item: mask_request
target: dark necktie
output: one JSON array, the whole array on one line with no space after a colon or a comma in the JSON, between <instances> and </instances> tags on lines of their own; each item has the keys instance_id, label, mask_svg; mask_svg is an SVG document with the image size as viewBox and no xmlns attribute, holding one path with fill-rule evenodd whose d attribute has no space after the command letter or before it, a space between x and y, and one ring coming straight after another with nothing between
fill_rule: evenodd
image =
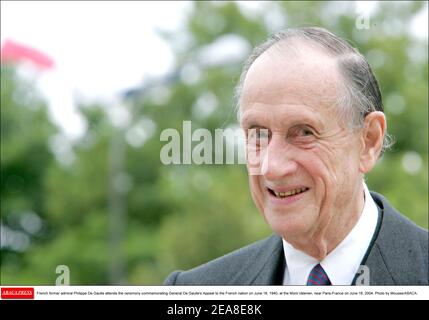
<instances>
[{"instance_id":1,"label":"dark necktie","mask_svg":"<svg viewBox=\"0 0 429 320\"><path fill-rule=\"evenodd\" d=\"M331 283L327 275L324 270L320 264L317 264L311 271L308 278L307 283L308 286L327 285L331 285Z\"/></svg>"}]
</instances>

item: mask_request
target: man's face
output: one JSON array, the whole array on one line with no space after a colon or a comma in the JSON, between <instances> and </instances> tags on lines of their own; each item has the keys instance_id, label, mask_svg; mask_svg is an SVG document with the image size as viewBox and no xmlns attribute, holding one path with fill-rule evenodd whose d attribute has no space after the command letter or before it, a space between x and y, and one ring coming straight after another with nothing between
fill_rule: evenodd
<instances>
[{"instance_id":1,"label":"man's face","mask_svg":"<svg viewBox=\"0 0 429 320\"><path fill-rule=\"evenodd\" d=\"M252 64L245 80L241 102L241 124L246 133L248 148L252 149L257 159L258 174L254 174L254 169L248 164L250 185L252 196L257 206L273 230L287 239L319 237L323 239L323 234L333 223L341 224L341 216L348 216L351 210L358 210L362 194L362 174L359 169L360 155L362 144L359 133L353 132L339 119L335 103L338 92L337 83L342 80L336 68L335 61L317 50L311 48L304 53L289 58L271 48Z\"/></svg>"}]
</instances>

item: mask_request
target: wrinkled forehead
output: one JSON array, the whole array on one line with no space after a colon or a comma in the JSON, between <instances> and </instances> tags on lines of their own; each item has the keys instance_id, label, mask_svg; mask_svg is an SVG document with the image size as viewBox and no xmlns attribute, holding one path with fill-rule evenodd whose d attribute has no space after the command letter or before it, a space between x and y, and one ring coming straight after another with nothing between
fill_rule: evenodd
<instances>
[{"instance_id":1,"label":"wrinkled forehead","mask_svg":"<svg viewBox=\"0 0 429 320\"><path fill-rule=\"evenodd\" d=\"M338 71L336 60L320 48L302 41L295 41L291 43L286 44L282 43L275 44L255 60L249 69L246 76L243 86L240 102L241 111L245 110L246 106L255 102L260 102L268 104L295 103L302 103L307 105L322 106L331 106L337 101L340 81L343 81Z\"/></svg>"}]
</instances>

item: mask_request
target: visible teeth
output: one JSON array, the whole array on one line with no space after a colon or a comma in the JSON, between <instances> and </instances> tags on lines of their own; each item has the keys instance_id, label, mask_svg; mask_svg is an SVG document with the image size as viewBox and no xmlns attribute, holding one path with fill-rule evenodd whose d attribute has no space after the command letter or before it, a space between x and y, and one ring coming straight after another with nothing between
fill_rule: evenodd
<instances>
[{"instance_id":1,"label":"visible teeth","mask_svg":"<svg viewBox=\"0 0 429 320\"><path fill-rule=\"evenodd\" d=\"M277 197L284 198L288 196L294 195L305 191L308 189L304 187L302 188L300 188L288 191L289 192L278 192L274 191L274 192Z\"/></svg>"}]
</instances>

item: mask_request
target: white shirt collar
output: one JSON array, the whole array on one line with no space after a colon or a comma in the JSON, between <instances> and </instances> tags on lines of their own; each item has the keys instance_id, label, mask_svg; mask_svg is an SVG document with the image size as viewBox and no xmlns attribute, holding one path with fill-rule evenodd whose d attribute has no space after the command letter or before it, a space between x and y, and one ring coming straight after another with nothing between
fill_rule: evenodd
<instances>
[{"instance_id":1,"label":"white shirt collar","mask_svg":"<svg viewBox=\"0 0 429 320\"><path fill-rule=\"evenodd\" d=\"M321 261L319 261L303 252L296 249L283 239L283 245L286 262L286 267L283 284L288 285L305 285L308 277L313 267L320 263L333 285L350 285L352 282L363 258L370 244L377 225L378 215L378 210L376 205L370 194L365 182L364 184L365 204L361 216L356 224L343 241Z\"/></svg>"}]
</instances>

